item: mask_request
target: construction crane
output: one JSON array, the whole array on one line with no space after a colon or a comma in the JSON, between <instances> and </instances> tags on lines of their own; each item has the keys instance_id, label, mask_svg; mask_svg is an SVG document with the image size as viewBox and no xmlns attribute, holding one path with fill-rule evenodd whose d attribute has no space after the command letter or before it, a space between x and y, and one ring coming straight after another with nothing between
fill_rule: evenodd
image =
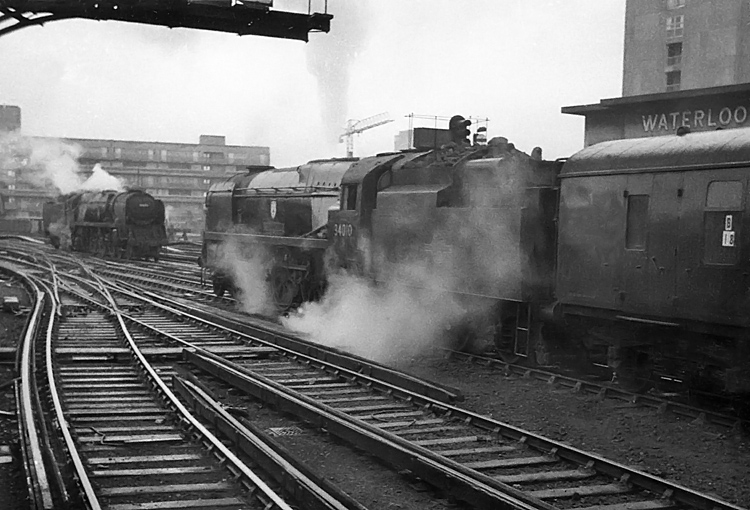
<instances>
[{"instance_id":1,"label":"construction crane","mask_svg":"<svg viewBox=\"0 0 750 510\"><path fill-rule=\"evenodd\" d=\"M351 119L347 121L347 125L345 130L341 135L339 139L339 143L343 142L346 138L347 150L347 157L353 157L354 147L353 138L355 134L358 134L364 131L393 121L394 119L386 112L360 120L355 120Z\"/></svg>"}]
</instances>

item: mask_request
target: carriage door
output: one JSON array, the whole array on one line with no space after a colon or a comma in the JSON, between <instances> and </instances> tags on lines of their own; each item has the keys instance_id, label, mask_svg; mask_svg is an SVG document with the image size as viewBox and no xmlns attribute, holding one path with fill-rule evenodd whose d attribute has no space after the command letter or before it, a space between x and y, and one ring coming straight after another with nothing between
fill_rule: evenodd
<instances>
[{"instance_id":1,"label":"carriage door","mask_svg":"<svg viewBox=\"0 0 750 510\"><path fill-rule=\"evenodd\" d=\"M681 300L680 312L688 318L712 322L736 323L748 315L746 298L748 286L747 266L741 251L744 242L742 236L743 215L746 180L739 177L735 170L723 172L703 172L692 178L695 198L691 203L695 218L692 232L691 245L685 253L693 253L692 257L681 262L679 285Z\"/></svg>"},{"instance_id":2,"label":"carriage door","mask_svg":"<svg viewBox=\"0 0 750 510\"><path fill-rule=\"evenodd\" d=\"M648 301L651 312L656 315L672 313L676 304L677 294L677 276L676 265L681 232L684 231L683 222L683 184L684 174L680 172L656 173L653 178L652 198L649 205L649 234L646 263L648 268L646 273L649 277Z\"/></svg>"}]
</instances>

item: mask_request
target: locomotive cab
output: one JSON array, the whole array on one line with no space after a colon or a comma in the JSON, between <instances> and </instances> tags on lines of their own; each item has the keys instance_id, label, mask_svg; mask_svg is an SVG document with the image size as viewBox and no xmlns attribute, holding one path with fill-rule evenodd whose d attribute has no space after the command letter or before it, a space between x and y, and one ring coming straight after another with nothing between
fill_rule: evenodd
<instances>
[{"instance_id":1,"label":"locomotive cab","mask_svg":"<svg viewBox=\"0 0 750 510\"><path fill-rule=\"evenodd\" d=\"M352 167L342 181L342 210L331 214L329 229L334 233L331 242L339 266L386 284L405 286L428 301L441 300L455 304L446 324L457 347L464 348L478 336L486 337L486 330L498 329L500 314L512 314L513 320L504 321L514 334L523 328L516 316L530 317L530 301L551 301L554 263L554 220L557 199L556 178L560 164L533 160L499 138L485 146L466 147L453 144L437 150L383 155L362 160ZM529 338L507 347L509 351L529 355Z\"/></svg>"},{"instance_id":2,"label":"locomotive cab","mask_svg":"<svg viewBox=\"0 0 750 510\"><path fill-rule=\"evenodd\" d=\"M369 253L372 230L372 212L376 209L377 193L390 184L391 170L394 163L402 158L403 154L397 153L365 158L353 164L343 176L341 182L341 190L338 210L330 211L328 219L328 234L333 260L333 266L355 274L368 274L372 269Z\"/></svg>"}]
</instances>

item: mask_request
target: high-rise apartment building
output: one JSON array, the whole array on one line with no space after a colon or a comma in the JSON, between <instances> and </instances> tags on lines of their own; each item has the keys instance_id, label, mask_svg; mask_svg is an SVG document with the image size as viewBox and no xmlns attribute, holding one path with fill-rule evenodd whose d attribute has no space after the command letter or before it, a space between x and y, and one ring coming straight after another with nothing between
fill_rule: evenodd
<instances>
[{"instance_id":1,"label":"high-rise apartment building","mask_svg":"<svg viewBox=\"0 0 750 510\"><path fill-rule=\"evenodd\" d=\"M623 77L623 97L731 85L750 82L750 4L745 0L627 0L625 24Z\"/></svg>"},{"instance_id":2,"label":"high-rise apartment building","mask_svg":"<svg viewBox=\"0 0 750 510\"><path fill-rule=\"evenodd\" d=\"M627 0L624 43L623 78L623 97L604 99L595 104L564 107L562 113L585 116L585 146L614 139L670 135L679 132L750 127L750 0Z\"/></svg>"}]
</instances>

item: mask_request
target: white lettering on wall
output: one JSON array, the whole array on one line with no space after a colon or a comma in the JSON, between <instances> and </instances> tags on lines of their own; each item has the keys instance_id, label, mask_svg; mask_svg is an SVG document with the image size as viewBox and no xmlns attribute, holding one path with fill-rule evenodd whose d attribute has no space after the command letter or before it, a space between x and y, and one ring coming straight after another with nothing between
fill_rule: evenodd
<instances>
[{"instance_id":1,"label":"white lettering on wall","mask_svg":"<svg viewBox=\"0 0 750 510\"><path fill-rule=\"evenodd\" d=\"M738 106L733 109L729 107L724 107L719 110L718 116L711 108L704 110L687 110L679 112L675 112L656 114L642 115L642 124L644 132L665 131L675 130L679 127L696 128L714 128L720 125L723 126L734 124L738 126L744 124L748 119L748 108L744 106Z\"/></svg>"}]
</instances>

